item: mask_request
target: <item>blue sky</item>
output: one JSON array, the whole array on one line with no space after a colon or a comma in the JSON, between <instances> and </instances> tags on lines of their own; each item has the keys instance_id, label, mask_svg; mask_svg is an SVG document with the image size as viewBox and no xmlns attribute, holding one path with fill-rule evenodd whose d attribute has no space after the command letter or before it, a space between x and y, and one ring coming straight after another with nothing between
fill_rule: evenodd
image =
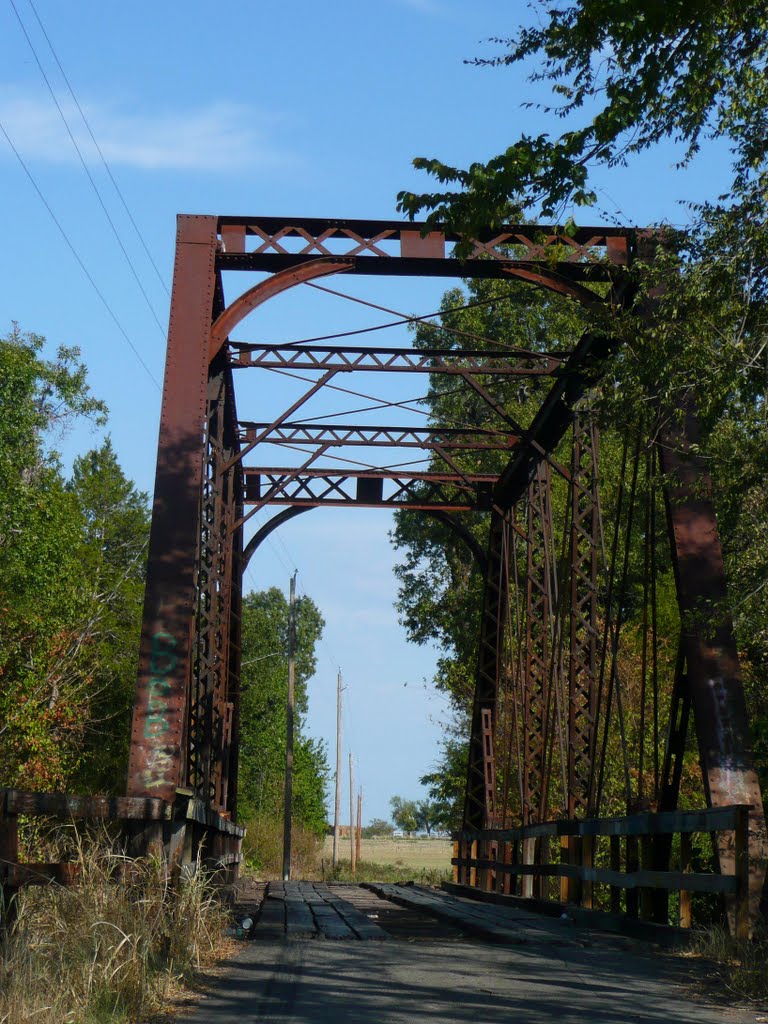
<instances>
[{"instance_id":1,"label":"blue sky","mask_svg":"<svg viewBox=\"0 0 768 1024\"><path fill-rule=\"evenodd\" d=\"M494 52L484 38L512 33L518 20L530 17L525 4L486 0L389 0L271 3L188 0L120 5L90 1L35 0L36 9L158 269L154 271L99 161L28 0L0 0L0 121L121 327L105 309L5 140L0 135L0 195L4 231L0 257L0 331L14 320L55 344L79 344L94 392L110 405L109 431L125 471L146 491L152 489L170 281L176 213L393 218L398 189L431 187L410 165L416 155L436 156L459 165L495 154L524 132L557 131L560 125L520 105L535 96L520 70L482 70L463 65L464 58ZM387 815L390 795L418 796L418 778L434 764L446 702L429 687L436 652L407 645L392 606L396 593L386 512L317 510L283 527L250 563L249 587L287 586L289 573L297 567L299 590L315 598L328 622L317 674L310 685L310 730L334 747L336 667L345 677L345 751L352 748L365 794L365 818ZM685 220L679 200L699 200L717 194L726 179L724 151L710 148L688 172L674 170L675 150L665 146L595 180L604 210L580 217L595 223L614 217L624 224ZM287 340L378 323L378 315L303 289L254 317L249 340ZM409 313L431 313L449 282L344 280L344 290ZM14 11L18 11L146 293L143 297L73 148ZM249 381L240 400L241 418L263 419L291 390L264 392ZM66 461L99 441L100 435L81 425L60 443ZM397 380L403 398L420 393L414 377ZM408 343L405 334L386 343Z\"/></svg>"}]
</instances>

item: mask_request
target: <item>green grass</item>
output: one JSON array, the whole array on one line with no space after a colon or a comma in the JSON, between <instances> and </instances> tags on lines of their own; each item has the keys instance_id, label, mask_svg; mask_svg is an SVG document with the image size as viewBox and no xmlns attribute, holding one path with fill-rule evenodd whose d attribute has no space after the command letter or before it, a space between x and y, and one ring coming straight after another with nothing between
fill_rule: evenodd
<instances>
[{"instance_id":1,"label":"green grass","mask_svg":"<svg viewBox=\"0 0 768 1024\"><path fill-rule=\"evenodd\" d=\"M363 839L361 843L361 855L354 880L388 882L413 881L429 885L437 885L451 877L452 843L448 840L414 838L394 839L388 837L384 838ZM349 839L341 839L339 854L347 859L342 859L336 872L332 872L332 837L327 836L323 848L323 868L326 880L352 881L349 854Z\"/></svg>"},{"instance_id":2,"label":"green grass","mask_svg":"<svg viewBox=\"0 0 768 1024\"><path fill-rule=\"evenodd\" d=\"M355 874L352 876L350 860L340 860L336 870L331 869L330 862L326 866L325 881L355 882L380 882L395 883L412 881L420 884L436 886L452 877L450 869L425 867L419 868L409 868L390 863L384 864L363 860L357 861Z\"/></svg>"}]
</instances>

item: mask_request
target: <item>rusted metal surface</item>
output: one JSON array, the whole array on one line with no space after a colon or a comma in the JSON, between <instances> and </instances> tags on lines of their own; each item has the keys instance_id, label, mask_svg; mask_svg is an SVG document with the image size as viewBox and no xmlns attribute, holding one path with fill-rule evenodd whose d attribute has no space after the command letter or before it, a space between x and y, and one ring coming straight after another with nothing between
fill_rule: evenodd
<instances>
[{"instance_id":1,"label":"rusted metal surface","mask_svg":"<svg viewBox=\"0 0 768 1024\"><path fill-rule=\"evenodd\" d=\"M400 348L373 348L354 346L322 346L309 344L298 346L259 345L230 342L232 354L230 362L234 368L325 370L438 374L459 375L473 374L515 376L546 376L556 374L563 366L566 358L528 352L473 350L449 350Z\"/></svg>"},{"instance_id":2,"label":"rusted metal surface","mask_svg":"<svg viewBox=\"0 0 768 1024\"><path fill-rule=\"evenodd\" d=\"M231 217L180 218L140 667L131 751L129 795L172 797L182 783L206 812L234 816L236 809L242 571L256 548L277 527L311 508L330 506L411 509L437 518L465 544L484 580L464 819L469 830L599 814L602 809L672 808L677 798L688 707L692 706L711 801L761 804L751 757L733 637L725 614L722 563L711 507L699 492L701 469L677 443L664 443L664 470L681 478L667 490L684 637L676 670L658 647L655 587L662 518L649 426L628 427L618 491L604 515L600 500L597 437L586 406L619 340L587 334L570 351L532 352L501 348L492 340L466 335L452 349L323 344L331 335L281 345L231 337L248 315L268 300L305 284L391 314L397 312L313 283L333 274L517 278L586 304L626 304L633 296L632 261L647 236L629 229L583 228L570 237L549 226L510 226L487 231L471 242L467 260L453 257L459 236L396 222ZM447 375L451 388L464 389L493 425L354 423L349 412L311 416L309 404L342 393L374 402L354 414L387 407L418 413L414 403L378 400L339 383L370 372ZM268 382L275 373L305 381L303 393L262 422L237 419L233 370L248 367ZM525 864L528 890L546 894L547 879L535 870L554 851L544 833L513 848L488 837L475 860ZM566 834L567 890L586 904L592 899L595 848L587 836ZM659 839L626 842L626 869L666 871L670 852ZM498 385L512 380L547 391L534 418L520 424ZM222 275L233 270L271 275L224 304ZM361 462L364 448L402 450L401 461L382 467ZM489 521L487 553L483 551L464 513L484 513ZM285 505L245 543L251 517L268 505ZM765 838L757 812L752 824L754 862L765 858ZM487 884L495 868L461 868L467 880ZM641 608L629 648L625 619L632 600ZM651 903L628 892L626 906L644 913ZM267 444L280 448L278 467L265 454ZM509 872L497 871L497 891L509 886ZM414 469L414 450L423 452L424 471ZM628 727L628 700L640 722ZM638 693L629 692L627 676L636 677ZM500 473L497 452L509 455ZM666 758L658 753L667 734Z\"/></svg>"},{"instance_id":3,"label":"rusted metal surface","mask_svg":"<svg viewBox=\"0 0 768 1024\"><path fill-rule=\"evenodd\" d=\"M671 425L662 433L659 449L662 469L667 474L666 497L679 602L683 619L683 634L687 671L687 692L692 706L708 804L716 807L737 803L750 804L750 855L752 867L750 882L753 905L758 906L764 881L768 847L761 791L753 757L751 735L731 617L729 611L722 551L711 496L711 477L696 450L698 432L694 410L689 403L679 428ZM721 871L733 869L735 853L729 841L719 844Z\"/></svg>"},{"instance_id":4,"label":"rusted metal surface","mask_svg":"<svg viewBox=\"0 0 768 1024\"><path fill-rule=\"evenodd\" d=\"M488 231L473 239L467 260L459 261L452 257L453 249L461 236L451 232L428 231L422 238L423 224L385 221L296 218L289 220L271 217L221 217L219 227L238 237L237 245L220 253L217 264L223 269L279 271L302 266L320 258L349 258L353 273L456 277L500 277L518 272L539 282L549 277L554 290L560 290L552 271L557 270L564 285L571 281L610 279L611 269L629 264L636 249L636 231L618 228L583 228L570 235L555 227L530 225L508 226Z\"/></svg>"},{"instance_id":5,"label":"rusted metal surface","mask_svg":"<svg viewBox=\"0 0 768 1024\"><path fill-rule=\"evenodd\" d=\"M191 868L200 864L225 886L235 883L241 857L240 852L244 831L227 817L218 814L207 803L192 797L189 791L178 790L173 803L157 798L119 797L110 798L0 789L0 885L3 889L0 904L0 930L12 923L17 908L13 898L21 887L47 885L77 885L82 877L78 860L49 863L19 863L18 818L20 814L33 823L42 817L45 829L54 821L72 827L74 821L101 821L120 826L117 835L111 827L109 832L122 841L124 852L131 856L141 856L152 850L165 850L164 871L172 878L182 865ZM119 857L112 864L113 876L118 877L130 870L126 859Z\"/></svg>"},{"instance_id":6,"label":"rusted metal surface","mask_svg":"<svg viewBox=\"0 0 768 1024\"><path fill-rule=\"evenodd\" d=\"M270 424L241 421L240 426L242 441L250 442L260 438L274 445L322 444L328 447L355 447L418 448L424 450L436 450L440 449L472 451L497 450L509 450L518 442L518 438L507 431L465 428L421 428L374 425L351 425L284 422L275 427Z\"/></svg>"},{"instance_id":7,"label":"rusted metal surface","mask_svg":"<svg viewBox=\"0 0 768 1024\"><path fill-rule=\"evenodd\" d=\"M467 828L481 829L493 823L496 810L495 793L488 789L484 729L494 731L503 633L504 602L509 598L503 585L503 568L505 529L504 518L494 511L491 516L487 554L475 690L473 702L464 812L464 821Z\"/></svg>"},{"instance_id":8,"label":"rusted metal surface","mask_svg":"<svg viewBox=\"0 0 768 1024\"><path fill-rule=\"evenodd\" d=\"M555 708L554 691L557 662L555 655L554 614L557 601L552 525L551 491L548 467L540 464L528 491L525 591L525 656L522 681L523 781L522 819L524 824L547 820L549 807L549 777L551 765L550 747L555 738L553 725Z\"/></svg>"},{"instance_id":9,"label":"rusted metal surface","mask_svg":"<svg viewBox=\"0 0 768 1024\"><path fill-rule=\"evenodd\" d=\"M206 414L208 375L208 347L215 289L216 220L210 217L179 217L165 375L138 675L134 708L128 776L128 795L172 799L185 771L184 737L192 653L201 491L204 457L201 440Z\"/></svg>"},{"instance_id":10,"label":"rusted metal surface","mask_svg":"<svg viewBox=\"0 0 768 1024\"><path fill-rule=\"evenodd\" d=\"M170 805L164 801L156 798L79 796L59 793L40 793L11 789L3 791L8 814L31 816L48 816L70 820L86 819L95 820L133 820L164 821L170 819Z\"/></svg>"},{"instance_id":11,"label":"rusted metal surface","mask_svg":"<svg viewBox=\"0 0 768 1024\"><path fill-rule=\"evenodd\" d=\"M216 319L211 329L208 353L209 361L213 361L226 341L230 332L241 323L244 318L264 302L293 287L314 279L345 271L351 268L351 261L335 259L321 259L312 261L294 269L288 269L252 287L227 307Z\"/></svg>"},{"instance_id":12,"label":"rusted metal surface","mask_svg":"<svg viewBox=\"0 0 768 1024\"><path fill-rule=\"evenodd\" d=\"M593 766L592 757L597 711L598 660L600 639L598 619L598 559L599 543L597 431L589 416L578 416L574 422L572 451L570 501L570 525L568 579L568 789L567 810L570 818L587 814Z\"/></svg>"},{"instance_id":13,"label":"rusted metal surface","mask_svg":"<svg viewBox=\"0 0 768 1024\"><path fill-rule=\"evenodd\" d=\"M320 505L341 506L352 504L362 507L398 507L414 509L479 510L490 508L490 493L496 477L490 474L422 473L402 473L371 470L336 471L310 468L257 468L245 467L246 504L264 505L279 504L316 507Z\"/></svg>"}]
</instances>

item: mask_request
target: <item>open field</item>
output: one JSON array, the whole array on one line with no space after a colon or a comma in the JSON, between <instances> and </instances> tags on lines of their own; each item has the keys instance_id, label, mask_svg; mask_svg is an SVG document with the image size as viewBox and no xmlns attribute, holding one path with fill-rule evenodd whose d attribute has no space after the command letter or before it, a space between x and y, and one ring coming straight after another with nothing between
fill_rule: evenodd
<instances>
[{"instance_id":1,"label":"open field","mask_svg":"<svg viewBox=\"0 0 768 1024\"><path fill-rule=\"evenodd\" d=\"M452 841L443 839L408 838L394 839L386 838L361 839L361 860L378 864L395 866L417 870L449 870L452 853ZM323 851L323 857L328 863L331 859L333 841L331 836L326 836ZM340 840L340 857L349 860L349 838Z\"/></svg>"}]
</instances>

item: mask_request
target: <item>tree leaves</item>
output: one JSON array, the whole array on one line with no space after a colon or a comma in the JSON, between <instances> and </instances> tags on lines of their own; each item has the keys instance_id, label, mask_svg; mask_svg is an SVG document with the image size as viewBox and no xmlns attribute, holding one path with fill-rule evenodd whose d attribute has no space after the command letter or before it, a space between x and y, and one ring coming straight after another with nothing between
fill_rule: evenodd
<instances>
[{"instance_id":1,"label":"tree leaves","mask_svg":"<svg viewBox=\"0 0 768 1024\"><path fill-rule=\"evenodd\" d=\"M719 3L714 0L594 0L537 0L539 25L521 29L514 38L491 40L505 50L493 58L478 58L468 63L499 68L523 62L532 63L531 82L549 82L557 103L543 111L571 119L586 109L591 112L578 126L553 139L543 134L535 138L523 135L500 155L462 170L434 158L416 157L413 165L449 188L436 192L398 193L398 208L412 219L425 213L432 227L439 223L472 237L482 226L519 221L525 215L558 219L567 208L592 205L596 198L587 181L590 167L619 164L666 138L684 145L683 164L693 157L705 139L728 138L732 144L735 193L743 191L766 162L768 90L765 67L768 56L768 12L761 0Z\"/></svg>"}]
</instances>

